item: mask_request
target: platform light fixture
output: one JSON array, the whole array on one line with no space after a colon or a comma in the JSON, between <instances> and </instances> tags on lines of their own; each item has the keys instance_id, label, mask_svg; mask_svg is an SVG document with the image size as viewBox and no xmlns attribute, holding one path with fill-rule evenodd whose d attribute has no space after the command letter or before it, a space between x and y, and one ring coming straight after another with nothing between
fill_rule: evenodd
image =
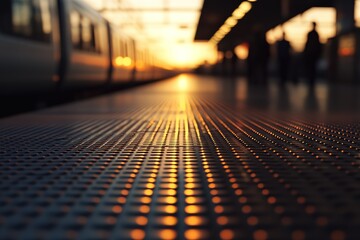
<instances>
[{"instance_id":1,"label":"platform light fixture","mask_svg":"<svg viewBox=\"0 0 360 240\"><path fill-rule=\"evenodd\" d=\"M230 32L232 28L236 26L239 20L243 19L248 12L252 9L252 3L256 2L258 0L247 0L239 4L238 8L235 9L230 17L228 17L226 21L224 23L212 37L209 41L211 43L215 45L216 45Z\"/></svg>"}]
</instances>

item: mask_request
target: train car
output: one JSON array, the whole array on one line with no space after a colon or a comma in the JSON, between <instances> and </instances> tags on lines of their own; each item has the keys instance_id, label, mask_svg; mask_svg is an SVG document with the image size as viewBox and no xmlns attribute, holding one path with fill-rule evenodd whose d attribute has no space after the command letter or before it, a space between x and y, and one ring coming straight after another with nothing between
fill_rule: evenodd
<instances>
[{"instance_id":1,"label":"train car","mask_svg":"<svg viewBox=\"0 0 360 240\"><path fill-rule=\"evenodd\" d=\"M122 33L121 29L114 27L96 11L80 0L0 0L0 96L10 96L32 94L62 94L63 92L96 87L108 86L133 82L147 81L171 76L170 72L161 68L145 44L139 43Z\"/></svg>"},{"instance_id":2,"label":"train car","mask_svg":"<svg viewBox=\"0 0 360 240\"><path fill-rule=\"evenodd\" d=\"M91 86L96 85L103 85L110 80L109 71L110 66L109 47L110 42L107 24L106 20L98 13L86 4L79 0L65 1L58 0L61 40L61 54L60 69L61 73L60 80L63 88L74 88Z\"/></svg>"},{"instance_id":3,"label":"train car","mask_svg":"<svg viewBox=\"0 0 360 240\"><path fill-rule=\"evenodd\" d=\"M8 96L25 94L30 92L36 94L42 92L52 91L56 87L58 78L57 74L58 60L60 55L59 40L59 30L57 18L57 8L55 0L34 0L30 1L20 0L0 0L0 96Z\"/></svg>"},{"instance_id":4,"label":"train car","mask_svg":"<svg viewBox=\"0 0 360 240\"><path fill-rule=\"evenodd\" d=\"M136 69L135 60L136 51L135 46L135 41L129 37L123 34L120 29L110 25L109 26L111 42L110 44L111 48L111 59L112 65L111 74L112 78L111 80L111 84L121 84L129 82L133 82L135 79L135 73Z\"/></svg>"}]
</instances>

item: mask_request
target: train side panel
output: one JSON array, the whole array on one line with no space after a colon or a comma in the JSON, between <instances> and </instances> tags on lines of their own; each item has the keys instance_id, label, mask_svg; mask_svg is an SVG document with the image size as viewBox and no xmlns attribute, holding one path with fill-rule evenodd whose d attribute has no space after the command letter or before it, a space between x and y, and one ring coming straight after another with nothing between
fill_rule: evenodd
<instances>
[{"instance_id":1,"label":"train side panel","mask_svg":"<svg viewBox=\"0 0 360 240\"><path fill-rule=\"evenodd\" d=\"M137 44L136 53L136 68L135 81L145 81L146 79L146 71L148 70L146 65L145 58L145 48L139 44Z\"/></svg>"},{"instance_id":2,"label":"train side panel","mask_svg":"<svg viewBox=\"0 0 360 240\"><path fill-rule=\"evenodd\" d=\"M73 88L93 86L105 84L109 79L109 67L110 69L108 38L108 30L106 21L95 11L80 1L75 0L73 1L61 1L64 9L62 19L63 17L63 26L67 26L63 30L63 41L66 41L63 45L66 49L63 54L65 54L66 64L64 78L61 85L65 88Z\"/></svg>"},{"instance_id":3,"label":"train side panel","mask_svg":"<svg viewBox=\"0 0 360 240\"><path fill-rule=\"evenodd\" d=\"M112 52L112 58L111 56L113 67L114 67L113 71L112 82L115 84L124 83L132 81L134 76L134 62L132 43L131 39L122 34L120 30L115 28L116 27L111 27L112 38L111 41L113 51Z\"/></svg>"},{"instance_id":4,"label":"train side panel","mask_svg":"<svg viewBox=\"0 0 360 240\"><path fill-rule=\"evenodd\" d=\"M18 95L28 93L41 93L50 91L54 89L58 80L57 71L57 58L59 54L58 41L57 13L55 0L36 0L32 1L22 0L0 0L0 74L1 78L0 85L0 96Z\"/></svg>"}]
</instances>

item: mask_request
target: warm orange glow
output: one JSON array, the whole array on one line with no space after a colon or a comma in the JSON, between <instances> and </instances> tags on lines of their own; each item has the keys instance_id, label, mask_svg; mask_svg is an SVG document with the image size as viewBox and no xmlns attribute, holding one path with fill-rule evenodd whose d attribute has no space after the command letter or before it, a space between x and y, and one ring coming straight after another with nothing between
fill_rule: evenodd
<instances>
[{"instance_id":1,"label":"warm orange glow","mask_svg":"<svg viewBox=\"0 0 360 240\"><path fill-rule=\"evenodd\" d=\"M193 204L197 202L197 199L194 197L187 197L185 201L186 201L187 204Z\"/></svg>"},{"instance_id":2,"label":"warm orange glow","mask_svg":"<svg viewBox=\"0 0 360 240\"><path fill-rule=\"evenodd\" d=\"M117 214L121 213L122 211L122 207L120 206L114 206L112 209L113 212Z\"/></svg>"},{"instance_id":3,"label":"warm orange glow","mask_svg":"<svg viewBox=\"0 0 360 240\"><path fill-rule=\"evenodd\" d=\"M175 214L177 211L177 207L172 205L167 205L164 210L166 213L171 214Z\"/></svg>"},{"instance_id":4,"label":"warm orange glow","mask_svg":"<svg viewBox=\"0 0 360 240\"><path fill-rule=\"evenodd\" d=\"M213 203L218 204L221 202L221 198L217 196L212 198Z\"/></svg>"},{"instance_id":5,"label":"warm orange glow","mask_svg":"<svg viewBox=\"0 0 360 240\"><path fill-rule=\"evenodd\" d=\"M150 204L151 202L151 198L149 197L142 197L141 200L142 203L146 204Z\"/></svg>"},{"instance_id":6,"label":"warm orange glow","mask_svg":"<svg viewBox=\"0 0 360 240\"><path fill-rule=\"evenodd\" d=\"M140 207L139 210L140 213L146 214L150 212L150 207L146 205L144 205Z\"/></svg>"},{"instance_id":7,"label":"warm orange glow","mask_svg":"<svg viewBox=\"0 0 360 240\"><path fill-rule=\"evenodd\" d=\"M140 217L137 217L135 221L136 223L137 224L143 226L147 224L148 223L148 219L147 218L143 216L138 216Z\"/></svg>"},{"instance_id":8,"label":"warm orange glow","mask_svg":"<svg viewBox=\"0 0 360 240\"><path fill-rule=\"evenodd\" d=\"M185 232L185 238L191 240L205 239L209 237L208 233L206 231L194 229L190 229Z\"/></svg>"},{"instance_id":9,"label":"warm orange glow","mask_svg":"<svg viewBox=\"0 0 360 240\"><path fill-rule=\"evenodd\" d=\"M219 214L224 212L224 207L220 206L216 206L214 209L215 212Z\"/></svg>"},{"instance_id":10,"label":"warm orange glow","mask_svg":"<svg viewBox=\"0 0 360 240\"><path fill-rule=\"evenodd\" d=\"M233 230L225 229L226 230L222 230L220 233L220 235L221 239L226 240L234 239L235 235Z\"/></svg>"},{"instance_id":11,"label":"warm orange glow","mask_svg":"<svg viewBox=\"0 0 360 240\"><path fill-rule=\"evenodd\" d=\"M160 194L162 195L166 195L173 196L177 194L175 193L177 193L175 189L171 189L167 190L160 190Z\"/></svg>"},{"instance_id":12,"label":"warm orange glow","mask_svg":"<svg viewBox=\"0 0 360 240\"><path fill-rule=\"evenodd\" d=\"M176 225L178 220L177 219L176 217L170 216L164 216L166 217L162 217L160 221L163 224L167 226L172 226Z\"/></svg>"},{"instance_id":13,"label":"warm orange glow","mask_svg":"<svg viewBox=\"0 0 360 240\"><path fill-rule=\"evenodd\" d=\"M153 191L149 189L148 189L144 191L144 195L149 196L151 196L153 193Z\"/></svg>"},{"instance_id":14,"label":"warm orange glow","mask_svg":"<svg viewBox=\"0 0 360 240\"><path fill-rule=\"evenodd\" d=\"M176 189L177 188L177 184L173 183L170 183L166 186L171 189Z\"/></svg>"},{"instance_id":15,"label":"warm orange glow","mask_svg":"<svg viewBox=\"0 0 360 240\"><path fill-rule=\"evenodd\" d=\"M155 184L151 183L147 183L146 186L146 188L150 189L154 189L155 188Z\"/></svg>"},{"instance_id":16,"label":"warm orange glow","mask_svg":"<svg viewBox=\"0 0 360 240\"><path fill-rule=\"evenodd\" d=\"M194 214L201 213L203 209L201 206L191 205L186 207L185 208L185 212L189 214Z\"/></svg>"},{"instance_id":17,"label":"warm orange glow","mask_svg":"<svg viewBox=\"0 0 360 240\"><path fill-rule=\"evenodd\" d=\"M195 192L196 191L189 189L187 189L184 191L185 195L190 196L194 194Z\"/></svg>"},{"instance_id":18,"label":"warm orange glow","mask_svg":"<svg viewBox=\"0 0 360 240\"><path fill-rule=\"evenodd\" d=\"M145 234L144 230L139 229L135 229L131 231L130 234L131 238L135 240L145 239L143 238L145 238Z\"/></svg>"},{"instance_id":19,"label":"warm orange glow","mask_svg":"<svg viewBox=\"0 0 360 240\"><path fill-rule=\"evenodd\" d=\"M137 61L136 64L136 66L138 70L142 70L146 69L146 67L145 63L141 61Z\"/></svg>"},{"instance_id":20,"label":"warm orange glow","mask_svg":"<svg viewBox=\"0 0 360 240\"><path fill-rule=\"evenodd\" d=\"M206 219L202 217L194 216L190 216L185 218L185 223L190 226L198 226L204 224L206 221Z\"/></svg>"},{"instance_id":21,"label":"warm orange glow","mask_svg":"<svg viewBox=\"0 0 360 240\"><path fill-rule=\"evenodd\" d=\"M243 10L239 9L237 9L234 11L232 16L237 19L239 20L245 16L245 12L244 14Z\"/></svg>"},{"instance_id":22,"label":"warm orange glow","mask_svg":"<svg viewBox=\"0 0 360 240\"><path fill-rule=\"evenodd\" d=\"M118 203L123 204L127 203L126 202L126 198L124 197L120 197L117 199Z\"/></svg>"},{"instance_id":23,"label":"warm orange glow","mask_svg":"<svg viewBox=\"0 0 360 240\"><path fill-rule=\"evenodd\" d=\"M165 230L161 230L159 233L159 235L160 239L169 240L176 239L177 235L176 231L175 230L167 229L163 229Z\"/></svg>"},{"instance_id":24,"label":"warm orange glow","mask_svg":"<svg viewBox=\"0 0 360 240\"><path fill-rule=\"evenodd\" d=\"M127 67L128 67L132 65L132 61L130 57L125 57L123 60L123 65Z\"/></svg>"},{"instance_id":25,"label":"warm orange glow","mask_svg":"<svg viewBox=\"0 0 360 240\"><path fill-rule=\"evenodd\" d=\"M132 61L131 58L127 57L123 57L119 56L115 58L114 65L118 67L124 66L125 67L130 67L132 65Z\"/></svg>"},{"instance_id":26,"label":"warm orange glow","mask_svg":"<svg viewBox=\"0 0 360 240\"><path fill-rule=\"evenodd\" d=\"M115 65L118 66L123 66L123 58L119 56L119 58L118 56L115 60Z\"/></svg>"},{"instance_id":27,"label":"warm orange glow","mask_svg":"<svg viewBox=\"0 0 360 240\"><path fill-rule=\"evenodd\" d=\"M248 58L249 52L249 48L248 44L242 44L240 45L235 48L235 52L238 58L244 60Z\"/></svg>"},{"instance_id":28,"label":"warm orange glow","mask_svg":"<svg viewBox=\"0 0 360 240\"><path fill-rule=\"evenodd\" d=\"M169 179L168 177L168 182L172 183L176 183L177 182L177 178L174 178L170 177ZM175 168L177 167L175 166L174 166Z\"/></svg>"},{"instance_id":29,"label":"warm orange glow","mask_svg":"<svg viewBox=\"0 0 360 240\"><path fill-rule=\"evenodd\" d=\"M241 3L238 8L239 9L243 11L245 13L249 12L252 8L252 4L249 2L245 1Z\"/></svg>"},{"instance_id":30,"label":"warm orange glow","mask_svg":"<svg viewBox=\"0 0 360 240\"><path fill-rule=\"evenodd\" d=\"M229 17L225 23L227 25L231 27L235 26L237 23L238 22L237 19L236 19L232 17L230 17L230 19Z\"/></svg>"},{"instance_id":31,"label":"warm orange glow","mask_svg":"<svg viewBox=\"0 0 360 240\"><path fill-rule=\"evenodd\" d=\"M177 202L177 198L175 197L171 197L173 196L169 197L165 197L163 201L164 203L171 204L175 204Z\"/></svg>"}]
</instances>

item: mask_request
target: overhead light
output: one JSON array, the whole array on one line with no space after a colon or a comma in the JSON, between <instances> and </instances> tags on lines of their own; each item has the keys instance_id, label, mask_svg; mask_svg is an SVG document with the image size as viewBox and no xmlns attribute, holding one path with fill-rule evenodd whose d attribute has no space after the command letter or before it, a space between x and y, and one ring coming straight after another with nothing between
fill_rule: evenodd
<instances>
[{"instance_id":1,"label":"overhead light","mask_svg":"<svg viewBox=\"0 0 360 240\"><path fill-rule=\"evenodd\" d=\"M252 7L252 4L250 2L246 1L244 2L243 2L239 5L238 9L242 10L242 12L243 10L245 14L246 13L250 11Z\"/></svg>"},{"instance_id":2,"label":"overhead light","mask_svg":"<svg viewBox=\"0 0 360 240\"><path fill-rule=\"evenodd\" d=\"M231 29L231 27L226 25L224 25L218 30L221 32L223 32L228 33Z\"/></svg>"},{"instance_id":3,"label":"overhead light","mask_svg":"<svg viewBox=\"0 0 360 240\"><path fill-rule=\"evenodd\" d=\"M238 22L238 20L232 17L231 17L227 19L225 23L227 25L232 27L236 25Z\"/></svg>"},{"instance_id":4,"label":"overhead light","mask_svg":"<svg viewBox=\"0 0 360 240\"><path fill-rule=\"evenodd\" d=\"M241 3L238 7L238 8L234 10L231 16L227 18L227 19L224 23L209 41L209 42L217 44L220 41L230 32L233 27L237 25L238 21L244 17L252 8L252 3L250 2L255 2L258 0L249 0Z\"/></svg>"},{"instance_id":5,"label":"overhead light","mask_svg":"<svg viewBox=\"0 0 360 240\"><path fill-rule=\"evenodd\" d=\"M240 19L244 17L246 13L241 9L236 9L233 13L232 15L234 18L239 20Z\"/></svg>"}]
</instances>

